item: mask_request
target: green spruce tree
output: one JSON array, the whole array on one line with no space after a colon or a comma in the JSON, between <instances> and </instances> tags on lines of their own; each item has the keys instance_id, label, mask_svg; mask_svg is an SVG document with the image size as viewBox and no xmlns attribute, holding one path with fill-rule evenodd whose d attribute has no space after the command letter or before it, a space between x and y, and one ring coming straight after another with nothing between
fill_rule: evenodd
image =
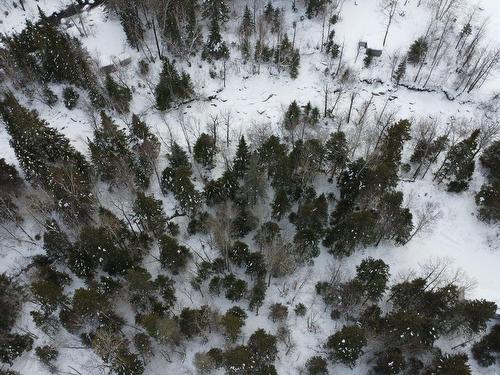
<instances>
[{"instance_id":1,"label":"green spruce tree","mask_svg":"<svg viewBox=\"0 0 500 375\"><path fill-rule=\"evenodd\" d=\"M190 76L186 73L179 74L174 65L166 57L163 61L163 66L160 75L160 80L155 89L156 106L159 110L164 111L170 108L174 102L181 100L189 99L194 93Z\"/></svg>"}]
</instances>

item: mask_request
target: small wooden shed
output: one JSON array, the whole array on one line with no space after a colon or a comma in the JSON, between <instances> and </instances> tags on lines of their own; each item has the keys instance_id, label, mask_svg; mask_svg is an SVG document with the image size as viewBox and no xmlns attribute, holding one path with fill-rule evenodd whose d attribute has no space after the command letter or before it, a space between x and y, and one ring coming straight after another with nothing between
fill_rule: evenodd
<instances>
[{"instance_id":1,"label":"small wooden shed","mask_svg":"<svg viewBox=\"0 0 500 375\"><path fill-rule=\"evenodd\" d=\"M102 73L107 74L109 74L115 72L118 68L118 66L126 66L130 64L132 60L132 58L128 55L121 55L117 57L113 57L109 60L100 65L99 69Z\"/></svg>"},{"instance_id":2,"label":"small wooden shed","mask_svg":"<svg viewBox=\"0 0 500 375\"><path fill-rule=\"evenodd\" d=\"M368 48L368 43L365 41L362 41L358 42L358 50L362 48L363 48L366 50L366 54L368 54L375 57L379 57L382 55L383 51L380 49Z\"/></svg>"}]
</instances>

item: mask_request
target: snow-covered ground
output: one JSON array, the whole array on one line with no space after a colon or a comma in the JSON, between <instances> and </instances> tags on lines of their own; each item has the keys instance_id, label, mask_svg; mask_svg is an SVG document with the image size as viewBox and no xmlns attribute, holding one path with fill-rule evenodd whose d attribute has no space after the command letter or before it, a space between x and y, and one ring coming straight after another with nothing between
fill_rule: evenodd
<instances>
[{"instance_id":1,"label":"snow-covered ground","mask_svg":"<svg viewBox=\"0 0 500 375\"><path fill-rule=\"evenodd\" d=\"M151 89L146 85L139 86L140 78L137 72L138 53L127 45L124 33L118 21L99 7L85 14L88 36L81 36L82 43L99 63L106 63L124 55L133 56L133 62L120 73L135 90L131 111L142 115L161 139L175 138L182 145L187 144L179 121L190 123L190 140L204 131L211 116L230 116L232 140L242 134L249 135L251 128L259 125L269 132L278 132L283 110L293 99L304 105L309 101L322 109L323 100L324 70L329 62L319 50L321 39L321 24L316 20L300 19L300 15L289 11L289 0L273 1L287 9L286 24L292 34L291 21L297 21L296 45L301 51L300 74L295 81L264 66L260 75L252 75L249 66L240 61L236 49L228 65L226 86L218 79L209 79L208 67L197 60L177 62L192 76L198 94L203 98L216 94L217 98L211 101L200 100L163 115L152 109L153 99ZM500 305L500 227L478 221L474 196L484 180L478 165L470 191L459 194L450 194L427 178L413 183L401 182L400 186L412 211L416 211L429 202L437 203L443 214L430 231L421 233L402 248L382 243L378 248L367 248L342 261L345 272L353 275L356 265L367 256L381 258L390 265L393 280L412 269L418 271L421 265L439 259L448 264L450 274L460 268L475 286L467 291L467 297L488 299ZM412 42L426 31L429 9L423 5L417 7L418 0L409 0L391 27L382 59L367 70L362 68L361 57L355 64L357 74L364 78L380 78L384 83L356 84L358 105L374 94L369 116L381 110L390 94L397 98L389 103L399 118L437 118L444 124L450 117L472 119L479 115L478 104L500 89L500 74L493 76L478 92L449 101L442 92L431 93L410 91L402 87L396 90L390 82L389 57L397 51L404 53ZM273 330L274 326L267 317L268 301L288 304L302 302L307 306L319 329L316 334L311 334L304 318L289 317L297 347L289 355L280 357L276 364L279 374L295 374L307 358L314 355L329 335L341 326L339 322L332 321L314 291L314 283L327 279L337 261L324 251L311 267L304 267L287 280L274 280L268 291L268 296L259 316L250 315L244 328L243 341L258 328ZM355 62L358 41L367 41L371 48L381 48L385 26L379 14L378 2L374 0L346 0L336 30L336 40L345 43L345 60ZM68 111L61 102L51 108L35 101L31 103L50 124L63 132L79 150L88 155L87 139L92 137L91 121L83 109ZM70 365L85 374L99 373L92 364L100 361L91 351L72 348L80 346L76 338L64 332L56 338L63 348L58 365L64 371L70 371ZM48 14L67 5L70 0L41 0L36 3L27 1L27 12L3 4L10 14L0 14L0 32L8 33L21 30L26 19L33 20L38 16L37 4ZM195 374L192 361L195 352L224 344L223 337L215 337L208 345L198 341L190 346L185 359L169 363L156 359L147 368L147 374ZM40 246L22 246L6 241L0 244L0 272L14 273L25 265L28 257L41 251ZM488 33L491 44L499 43L500 27L500 0L481 0L480 5L484 16L489 18ZM33 354L26 354L16 361L14 368L25 375L44 374L48 371L40 365ZM0 156L12 163L17 163L4 127L0 125ZM223 298L203 297L193 293L194 305L209 303L224 311L233 305ZM188 306L192 301L181 291L189 289L189 278L177 277L176 282L179 306ZM335 374L366 374L366 367L363 363L354 370L338 365L332 368ZM498 368L480 369L472 362L474 374L499 374ZM325 135L335 129L336 123L322 123L320 132ZM150 79L155 82L161 64L157 62L151 68ZM33 327L26 307L26 313L19 326ZM237 28L237 20L227 23L228 36ZM165 197L164 204L167 209L173 207L172 197ZM339 103L340 108L348 108L348 98L347 94ZM159 271L159 265L150 263L152 274ZM54 92L60 96L63 88L53 85ZM164 156L167 150L163 147L160 168L165 164ZM193 248L200 245L194 238L188 242ZM72 26L68 31L78 36L78 31ZM467 0L466 7L476 4L475 0ZM117 117L117 122L124 126L125 119ZM239 16L243 7L234 6ZM152 191L159 195L159 189L153 186ZM332 189L326 185L318 189ZM36 225L28 223L36 232Z\"/></svg>"},{"instance_id":2,"label":"snow-covered ground","mask_svg":"<svg viewBox=\"0 0 500 375\"><path fill-rule=\"evenodd\" d=\"M24 0L25 12L17 1L2 0L0 3L0 33L5 33L9 34L21 31L24 28L26 21L36 22L39 17L39 8L48 15L66 8L73 1L69 0L44 0L30 1Z\"/></svg>"}]
</instances>

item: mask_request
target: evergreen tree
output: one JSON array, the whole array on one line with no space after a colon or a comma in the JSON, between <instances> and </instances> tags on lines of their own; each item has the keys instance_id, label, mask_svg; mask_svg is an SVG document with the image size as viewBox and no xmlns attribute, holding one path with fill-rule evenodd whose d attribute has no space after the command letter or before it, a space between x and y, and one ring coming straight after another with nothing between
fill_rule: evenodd
<instances>
[{"instance_id":1,"label":"evergreen tree","mask_svg":"<svg viewBox=\"0 0 500 375\"><path fill-rule=\"evenodd\" d=\"M297 78L299 73L300 59L300 55L298 50L293 50L289 59L290 60L289 65L289 73L291 78L293 79Z\"/></svg>"},{"instance_id":2,"label":"evergreen tree","mask_svg":"<svg viewBox=\"0 0 500 375\"><path fill-rule=\"evenodd\" d=\"M294 311L297 316L304 317L306 314L307 310L306 306L302 303L299 303L295 306Z\"/></svg>"},{"instance_id":3,"label":"evergreen tree","mask_svg":"<svg viewBox=\"0 0 500 375\"><path fill-rule=\"evenodd\" d=\"M233 166L232 170L236 177L240 178L244 177L248 169L249 160L250 158L250 154L249 149L245 140L244 135L240 139L237 149L235 157L233 161Z\"/></svg>"},{"instance_id":4,"label":"evergreen tree","mask_svg":"<svg viewBox=\"0 0 500 375\"><path fill-rule=\"evenodd\" d=\"M119 244L116 239L106 227L102 227L84 226L80 232L78 240L70 250L68 257L68 265L73 272L81 277L89 278L93 276L100 265L104 271L112 275L122 273L139 261L133 258L133 253L126 243Z\"/></svg>"},{"instance_id":5,"label":"evergreen tree","mask_svg":"<svg viewBox=\"0 0 500 375\"><path fill-rule=\"evenodd\" d=\"M319 255L319 250L318 246L320 240L323 236L324 232L324 228L327 223L328 215L328 204L324 195L323 194L316 198L304 201L299 205L297 213L290 214L289 219L297 227L297 232L294 238L300 257L306 261Z\"/></svg>"},{"instance_id":6,"label":"evergreen tree","mask_svg":"<svg viewBox=\"0 0 500 375\"><path fill-rule=\"evenodd\" d=\"M212 206L216 204L222 203L228 200L235 200L239 189L238 181L231 170L226 170L223 174L219 179L210 181L205 187L205 195L206 201L208 206Z\"/></svg>"},{"instance_id":7,"label":"evergreen tree","mask_svg":"<svg viewBox=\"0 0 500 375\"><path fill-rule=\"evenodd\" d=\"M218 22L226 22L229 18L229 8L226 0L203 0L202 7L202 14L205 19L210 19L211 21L215 20Z\"/></svg>"},{"instance_id":8,"label":"evergreen tree","mask_svg":"<svg viewBox=\"0 0 500 375\"><path fill-rule=\"evenodd\" d=\"M95 330L96 325L105 328L107 324L111 324L110 328L113 328L114 331L118 331L123 324L123 320L113 313L111 303L108 297L101 291L96 288L90 288L82 288L76 289L73 295L71 303L66 306L61 310L59 315L62 325L70 332L75 334L82 333L87 334Z\"/></svg>"},{"instance_id":9,"label":"evergreen tree","mask_svg":"<svg viewBox=\"0 0 500 375\"><path fill-rule=\"evenodd\" d=\"M230 260L240 267L244 264L249 254L249 248L247 244L243 242L239 241L235 241L231 247L228 253L228 256Z\"/></svg>"},{"instance_id":10,"label":"evergreen tree","mask_svg":"<svg viewBox=\"0 0 500 375\"><path fill-rule=\"evenodd\" d=\"M121 129L119 129L112 119L103 111L101 114L101 127L94 130L94 139L88 142L92 161L95 166L96 170L102 181L113 183L125 183L130 176L133 160L132 154L128 147L128 142L126 133Z\"/></svg>"},{"instance_id":11,"label":"evergreen tree","mask_svg":"<svg viewBox=\"0 0 500 375\"><path fill-rule=\"evenodd\" d=\"M482 166L487 169L489 179L500 179L500 140L496 140L498 141L493 142L490 146L486 148L482 155L481 154L480 161Z\"/></svg>"},{"instance_id":12,"label":"evergreen tree","mask_svg":"<svg viewBox=\"0 0 500 375\"><path fill-rule=\"evenodd\" d=\"M167 219L163 211L161 200L154 199L154 197L145 195L143 192L138 192L133 207L135 215L135 221L140 228L142 232L148 232L153 233L155 237L160 238L165 233L168 220Z\"/></svg>"},{"instance_id":13,"label":"evergreen tree","mask_svg":"<svg viewBox=\"0 0 500 375\"><path fill-rule=\"evenodd\" d=\"M267 284L265 281L264 277L258 277L256 280L254 285L250 292L249 303L249 308L251 311L255 311L257 315L261 306L262 306L265 298L267 288Z\"/></svg>"},{"instance_id":14,"label":"evergreen tree","mask_svg":"<svg viewBox=\"0 0 500 375\"><path fill-rule=\"evenodd\" d=\"M375 246L379 244L382 239L387 239L394 240L396 244L405 244L409 239L413 228L412 219L412 215L409 209L401 207L403 202L403 196L402 192L386 192L381 198L380 202L377 207L377 225L375 230L378 237Z\"/></svg>"},{"instance_id":15,"label":"evergreen tree","mask_svg":"<svg viewBox=\"0 0 500 375\"><path fill-rule=\"evenodd\" d=\"M4 158L0 158L0 198L5 198L9 196L18 196L21 192L24 185L23 179L19 175L17 169L12 165L7 163Z\"/></svg>"},{"instance_id":16,"label":"evergreen tree","mask_svg":"<svg viewBox=\"0 0 500 375\"><path fill-rule=\"evenodd\" d=\"M37 113L24 108L11 93L5 95L5 100L0 103L0 113L6 125L7 131L11 138L10 143L28 180L34 184L42 186L45 190L51 194L55 201L58 209L69 219L87 219L92 209L94 198L92 192L91 169L89 164L82 155L71 146L69 140L38 117Z\"/></svg>"},{"instance_id":17,"label":"evergreen tree","mask_svg":"<svg viewBox=\"0 0 500 375\"><path fill-rule=\"evenodd\" d=\"M162 70L160 74L160 79L158 84L155 89L156 106L159 110L164 111L170 108L173 102L188 99L193 96L194 92L192 85L190 76L186 73L179 74L174 65L166 58L164 58Z\"/></svg>"},{"instance_id":18,"label":"evergreen tree","mask_svg":"<svg viewBox=\"0 0 500 375\"><path fill-rule=\"evenodd\" d=\"M216 149L215 140L209 135L203 132L198 138L193 148L193 156L195 161L203 166L207 168L214 168L214 157L216 153Z\"/></svg>"},{"instance_id":19,"label":"evergreen tree","mask_svg":"<svg viewBox=\"0 0 500 375\"><path fill-rule=\"evenodd\" d=\"M310 19L313 17L317 16L320 12L324 11L324 7L327 2L326 0L307 0L306 5L307 3L306 10L306 16Z\"/></svg>"},{"instance_id":20,"label":"evergreen tree","mask_svg":"<svg viewBox=\"0 0 500 375\"><path fill-rule=\"evenodd\" d=\"M169 155L168 154L168 159L170 168L175 169L179 168L184 167L191 169L191 163L189 162L189 158L187 152L179 145L175 142L174 142L171 148L171 151Z\"/></svg>"},{"instance_id":21,"label":"evergreen tree","mask_svg":"<svg viewBox=\"0 0 500 375\"><path fill-rule=\"evenodd\" d=\"M130 102L132 99L132 93L130 89L126 86L119 84L108 74L106 77L105 86L114 108L119 113L128 113L129 111Z\"/></svg>"},{"instance_id":22,"label":"evergreen tree","mask_svg":"<svg viewBox=\"0 0 500 375\"><path fill-rule=\"evenodd\" d=\"M246 346L241 345L235 347L228 350L224 353L224 365L227 374L232 375L248 375L256 373L255 366L252 351Z\"/></svg>"},{"instance_id":23,"label":"evergreen tree","mask_svg":"<svg viewBox=\"0 0 500 375\"><path fill-rule=\"evenodd\" d=\"M396 187L398 180L398 174L401 163L401 158L404 142L410 139L410 134L411 124L408 120L404 119L390 126L379 142L378 148L375 152L376 155L373 161L373 175L366 182L371 184L376 193L380 193L392 188Z\"/></svg>"},{"instance_id":24,"label":"evergreen tree","mask_svg":"<svg viewBox=\"0 0 500 375\"><path fill-rule=\"evenodd\" d=\"M198 17L198 0L173 0L168 2L169 10L164 16L164 21L160 24L164 36L167 40L173 51L182 55L186 53L193 53L193 49L198 47L202 39L202 35Z\"/></svg>"},{"instance_id":25,"label":"evergreen tree","mask_svg":"<svg viewBox=\"0 0 500 375\"><path fill-rule=\"evenodd\" d=\"M72 245L68 238L66 233L62 231L58 224L55 220L49 220L46 224L46 231L43 236L43 247L46 252L47 258L55 260L65 259L68 255L72 248Z\"/></svg>"},{"instance_id":26,"label":"evergreen tree","mask_svg":"<svg viewBox=\"0 0 500 375\"><path fill-rule=\"evenodd\" d=\"M162 176L161 185L164 192L172 191L182 211L192 215L196 214L202 203L202 198L200 193L195 188L191 180L191 175L192 173L190 167L182 166L175 169L168 167L163 171Z\"/></svg>"},{"instance_id":27,"label":"evergreen tree","mask_svg":"<svg viewBox=\"0 0 500 375\"><path fill-rule=\"evenodd\" d=\"M245 319L247 318L247 314L238 306L235 306L226 311L226 312L221 319L221 323L225 334L229 341L233 343L237 340L241 333L241 329L245 324Z\"/></svg>"},{"instance_id":28,"label":"evergreen tree","mask_svg":"<svg viewBox=\"0 0 500 375\"><path fill-rule=\"evenodd\" d=\"M46 86L44 86L42 90L42 96L45 103L50 107L52 107L56 104L58 100L58 96L52 91L48 85Z\"/></svg>"},{"instance_id":29,"label":"evergreen tree","mask_svg":"<svg viewBox=\"0 0 500 375\"><path fill-rule=\"evenodd\" d=\"M477 361L479 365L483 367L487 367L492 365L496 363L496 358L500 350L500 325L496 325L492 327L491 331L480 340L473 345L472 350L473 358Z\"/></svg>"},{"instance_id":30,"label":"evergreen tree","mask_svg":"<svg viewBox=\"0 0 500 375\"><path fill-rule=\"evenodd\" d=\"M396 312L392 312L386 316L384 331L387 336L387 342L395 346L406 346L421 350L431 348L434 342L437 338L437 332L434 326L433 320L416 312L410 311L398 311Z\"/></svg>"},{"instance_id":31,"label":"evergreen tree","mask_svg":"<svg viewBox=\"0 0 500 375\"><path fill-rule=\"evenodd\" d=\"M338 172L342 172L346 166L348 159L348 147L346 138L344 132L339 131L331 134L325 145L325 161L327 165L328 171L330 178L333 178Z\"/></svg>"},{"instance_id":32,"label":"evergreen tree","mask_svg":"<svg viewBox=\"0 0 500 375\"><path fill-rule=\"evenodd\" d=\"M283 189L279 189L276 193L273 201L271 205L272 211L272 217L277 220L281 220L281 219L291 208L291 204L288 198L287 192Z\"/></svg>"},{"instance_id":33,"label":"evergreen tree","mask_svg":"<svg viewBox=\"0 0 500 375\"><path fill-rule=\"evenodd\" d=\"M470 136L454 145L449 149L441 166L435 174L434 178L439 184L446 180L448 181L447 187L450 192L460 192L466 190L475 168L475 156L478 150L478 139L481 132L477 129L472 132Z\"/></svg>"},{"instance_id":34,"label":"evergreen tree","mask_svg":"<svg viewBox=\"0 0 500 375\"><path fill-rule=\"evenodd\" d=\"M247 292L247 284L245 280L239 279L232 273L222 278L222 285L226 291L225 297L233 302L241 300L245 296Z\"/></svg>"},{"instance_id":35,"label":"evergreen tree","mask_svg":"<svg viewBox=\"0 0 500 375\"><path fill-rule=\"evenodd\" d=\"M122 346L117 352L111 363L111 367L117 375L142 375L144 371L144 366L143 362L139 359L138 355L130 352L126 346Z\"/></svg>"},{"instance_id":36,"label":"evergreen tree","mask_svg":"<svg viewBox=\"0 0 500 375\"><path fill-rule=\"evenodd\" d=\"M213 17L215 18L211 18L210 31L207 41L205 44L201 55L202 59L209 61L216 60L224 59L224 60L229 58L229 50L226 44L222 39L220 32L219 22L217 18Z\"/></svg>"},{"instance_id":37,"label":"evergreen tree","mask_svg":"<svg viewBox=\"0 0 500 375\"><path fill-rule=\"evenodd\" d=\"M173 272L173 274L177 274L181 271L186 267L187 263L191 256L189 249L185 246L179 245L178 241L175 238L165 235L159 239L160 247L160 260L162 267L167 268Z\"/></svg>"},{"instance_id":38,"label":"evergreen tree","mask_svg":"<svg viewBox=\"0 0 500 375\"><path fill-rule=\"evenodd\" d=\"M144 39L144 33L145 31L138 13L138 8L134 1L126 0L121 2L117 12L120 19L120 22L127 38L127 40L131 47L137 49L139 52L141 44Z\"/></svg>"},{"instance_id":39,"label":"evergreen tree","mask_svg":"<svg viewBox=\"0 0 500 375\"><path fill-rule=\"evenodd\" d=\"M151 176L156 169L156 161L159 155L160 149L160 142L157 136L152 134L147 124L136 115L132 114L132 123L129 136L129 142L133 155L133 167L135 174L135 180L137 185L142 188L147 188L149 185Z\"/></svg>"},{"instance_id":40,"label":"evergreen tree","mask_svg":"<svg viewBox=\"0 0 500 375\"><path fill-rule=\"evenodd\" d=\"M339 331L329 337L326 346L330 353L331 358L335 361L340 362L352 368L355 366L357 359L361 356L363 347L368 343L363 329L355 325L345 326Z\"/></svg>"},{"instance_id":41,"label":"evergreen tree","mask_svg":"<svg viewBox=\"0 0 500 375\"><path fill-rule=\"evenodd\" d=\"M310 358L306 362L305 366L307 373L307 375L328 375L328 371L327 364L326 360L322 357L318 356L314 356Z\"/></svg>"},{"instance_id":42,"label":"evergreen tree","mask_svg":"<svg viewBox=\"0 0 500 375\"><path fill-rule=\"evenodd\" d=\"M325 52L329 55L334 59L336 59L339 55L340 51L340 47L334 40L335 34L335 30L331 30L328 36L327 40L325 44Z\"/></svg>"},{"instance_id":43,"label":"evergreen tree","mask_svg":"<svg viewBox=\"0 0 500 375\"><path fill-rule=\"evenodd\" d=\"M300 64L300 54L298 49L294 49L286 33L282 38L280 43L276 49L274 53L274 62L277 64L279 69L283 67L288 69L291 78L295 79L298 75L298 71Z\"/></svg>"},{"instance_id":44,"label":"evergreen tree","mask_svg":"<svg viewBox=\"0 0 500 375\"><path fill-rule=\"evenodd\" d=\"M31 351L33 344L33 338L29 334L7 333L1 338L0 345L0 362L5 364L12 365L14 360L18 357L24 352L27 351L27 352Z\"/></svg>"},{"instance_id":45,"label":"evergreen tree","mask_svg":"<svg viewBox=\"0 0 500 375\"><path fill-rule=\"evenodd\" d=\"M356 267L356 275L355 279L359 284L359 286L367 301L370 300L375 302L381 299L386 289L390 274L389 273L389 266L380 259L367 258L362 260L361 264Z\"/></svg>"},{"instance_id":46,"label":"evergreen tree","mask_svg":"<svg viewBox=\"0 0 500 375\"><path fill-rule=\"evenodd\" d=\"M73 38L58 29L55 24L40 10L40 20L36 25L28 21L25 28L21 33L5 38L5 43L11 56L22 73L28 77L34 76L41 77L42 82L66 82L87 89L92 103L97 107L103 106L103 98L97 80L90 67L88 55L77 38Z\"/></svg>"},{"instance_id":47,"label":"evergreen tree","mask_svg":"<svg viewBox=\"0 0 500 375\"><path fill-rule=\"evenodd\" d=\"M373 368L373 375L396 375L401 373L405 368L405 359L401 349L397 348L391 348L377 354L375 366Z\"/></svg>"},{"instance_id":48,"label":"evergreen tree","mask_svg":"<svg viewBox=\"0 0 500 375\"><path fill-rule=\"evenodd\" d=\"M192 171L191 166L186 153L177 143L174 143L170 154L168 158L171 166L166 167L162 174L161 186L164 193L172 191L182 210L192 215L196 213L201 204L201 195L195 188L191 180Z\"/></svg>"},{"instance_id":49,"label":"evergreen tree","mask_svg":"<svg viewBox=\"0 0 500 375\"><path fill-rule=\"evenodd\" d=\"M393 79L398 85L405 76L406 74L406 70L407 60L405 57L398 65L398 66L393 75Z\"/></svg>"},{"instance_id":50,"label":"evergreen tree","mask_svg":"<svg viewBox=\"0 0 500 375\"><path fill-rule=\"evenodd\" d=\"M480 300L465 300L458 304L456 313L460 318L460 324L456 327L469 334L478 334L486 329L488 321L494 317L498 306L493 302L482 299Z\"/></svg>"},{"instance_id":51,"label":"evergreen tree","mask_svg":"<svg viewBox=\"0 0 500 375\"><path fill-rule=\"evenodd\" d=\"M64 103L67 108L71 110L75 108L78 102L79 96L79 94L70 86L68 86L64 88L63 93L63 97Z\"/></svg>"},{"instance_id":52,"label":"evergreen tree","mask_svg":"<svg viewBox=\"0 0 500 375\"><path fill-rule=\"evenodd\" d=\"M437 355L432 364L430 371L430 373L438 375L448 375L452 374L457 375L472 375L471 369L468 363L468 356L464 353L458 353L456 354L447 354L445 355L441 354Z\"/></svg>"},{"instance_id":53,"label":"evergreen tree","mask_svg":"<svg viewBox=\"0 0 500 375\"><path fill-rule=\"evenodd\" d=\"M249 338L247 345L252 353L257 369L265 368L266 366L270 365L274 362L278 352L276 343L277 343L276 337L268 333L262 329L257 329Z\"/></svg>"},{"instance_id":54,"label":"evergreen tree","mask_svg":"<svg viewBox=\"0 0 500 375\"><path fill-rule=\"evenodd\" d=\"M476 203L479 207L479 218L484 221L491 222L500 221L500 178L496 178L491 180L491 182L483 185L480 190L476 195L475 199Z\"/></svg>"},{"instance_id":55,"label":"evergreen tree","mask_svg":"<svg viewBox=\"0 0 500 375\"><path fill-rule=\"evenodd\" d=\"M275 7L272 16L272 20L270 21L271 27L271 33L275 34L279 34L282 30L283 24L283 12L277 7Z\"/></svg>"},{"instance_id":56,"label":"evergreen tree","mask_svg":"<svg viewBox=\"0 0 500 375\"><path fill-rule=\"evenodd\" d=\"M266 166L269 176L272 177L276 174L280 161L287 157L287 148L286 144L280 142L280 139L276 136L272 135L263 142L258 151L260 163Z\"/></svg>"},{"instance_id":57,"label":"evergreen tree","mask_svg":"<svg viewBox=\"0 0 500 375\"><path fill-rule=\"evenodd\" d=\"M428 45L427 41L423 38L418 38L418 39L414 41L412 45L411 45L407 55L407 62L412 65L417 65L422 62L426 55L428 50Z\"/></svg>"},{"instance_id":58,"label":"evergreen tree","mask_svg":"<svg viewBox=\"0 0 500 375\"><path fill-rule=\"evenodd\" d=\"M484 184L476 195L476 203L479 207L479 217L483 220L490 222L499 221L500 219L500 141L496 141L484 151L480 158L482 166L488 170L488 182Z\"/></svg>"},{"instance_id":59,"label":"evergreen tree","mask_svg":"<svg viewBox=\"0 0 500 375\"><path fill-rule=\"evenodd\" d=\"M271 0L269 0L266 5L265 5L263 14L266 21L269 23L272 21L272 18L274 14L275 9L274 8Z\"/></svg>"},{"instance_id":60,"label":"evergreen tree","mask_svg":"<svg viewBox=\"0 0 500 375\"><path fill-rule=\"evenodd\" d=\"M367 51L363 60L363 64L365 68L369 68L371 65L373 61L374 56L371 50L367 50Z\"/></svg>"},{"instance_id":61,"label":"evergreen tree","mask_svg":"<svg viewBox=\"0 0 500 375\"><path fill-rule=\"evenodd\" d=\"M324 246L328 247L333 255L341 257L348 256L359 246L367 246L374 243L376 236L375 230L376 224L376 214L371 210L363 210L356 212L352 212L348 214L337 224L329 229L323 242Z\"/></svg>"},{"instance_id":62,"label":"evergreen tree","mask_svg":"<svg viewBox=\"0 0 500 375\"><path fill-rule=\"evenodd\" d=\"M251 212L246 204L243 204L238 207L236 215L234 219L232 220L230 229L231 233L234 238L241 238L245 236L257 227L258 223L258 220Z\"/></svg>"},{"instance_id":63,"label":"evergreen tree","mask_svg":"<svg viewBox=\"0 0 500 375\"><path fill-rule=\"evenodd\" d=\"M257 152L252 152L248 158L248 163L246 167L245 174L241 182L240 193L238 199L252 207L254 206L263 199L267 197L268 184L265 167L260 162L259 156Z\"/></svg>"},{"instance_id":64,"label":"evergreen tree","mask_svg":"<svg viewBox=\"0 0 500 375\"><path fill-rule=\"evenodd\" d=\"M302 113L300 108L295 100L289 105L289 106L286 112L285 111L284 119L283 123L286 130L290 131L290 132L295 130L299 125L301 121L301 117Z\"/></svg>"},{"instance_id":65,"label":"evergreen tree","mask_svg":"<svg viewBox=\"0 0 500 375\"><path fill-rule=\"evenodd\" d=\"M459 39L456 45L455 49L457 49L462 41L466 42L465 41L465 40L472 32L472 27L470 23L468 23L464 25L459 34Z\"/></svg>"},{"instance_id":66,"label":"evergreen tree","mask_svg":"<svg viewBox=\"0 0 500 375\"><path fill-rule=\"evenodd\" d=\"M267 272L266 268L266 264L264 256L261 252L250 252L245 260L246 268L245 273L258 278L265 276L266 272ZM256 283L257 285L257 280ZM265 289L264 292L265 294Z\"/></svg>"},{"instance_id":67,"label":"evergreen tree","mask_svg":"<svg viewBox=\"0 0 500 375\"><path fill-rule=\"evenodd\" d=\"M243 58L246 60L250 57L250 38L254 31L255 27L252 15L250 9L246 4L244 11L242 21L239 29L241 44L240 46Z\"/></svg>"},{"instance_id":68,"label":"evergreen tree","mask_svg":"<svg viewBox=\"0 0 500 375\"><path fill-rule=\"evenodd\" d=\"M46 366L48 367L51 372L55 372L56 371L56 367L54 363L54 361L56 361L59 354L59 351L55 348L49 345L45 345L43 346L39 346L35 348L35 352L40 361Z\"/></svg>"}]
</instances>

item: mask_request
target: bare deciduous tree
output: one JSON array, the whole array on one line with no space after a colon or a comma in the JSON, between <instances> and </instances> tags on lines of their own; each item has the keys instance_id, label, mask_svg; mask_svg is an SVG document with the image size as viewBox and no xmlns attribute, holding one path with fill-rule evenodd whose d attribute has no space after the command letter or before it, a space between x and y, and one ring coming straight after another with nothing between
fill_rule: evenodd
<instances>
[{"instance_id":1,"label":"bare deciduous tree","mask_svg":"<svg viewBox=\"0 0 500 375\"><path fill-rule=\"evenodd\" d=\"M429 201L425 203L423 207L419 208L412 213L414 218L413 223L414 227L413 231L405 242L405 244L412 240L417 234L427 232L432 229L432 227L442 216L442 212L439 207L438 203Z\"/></svg>"},{"instance_id":2,"label":"bare deciduous tree","mask_svg":"<svg viewBox=\"0 0 500 375\"><path fill-rule=\"evenodd\" d=\"M383 42L383 46L385 46L390 27L393 21L397 11L398 10L399 0L381 0L380 5L380 7L382 11L386 18L386 27Z\"/></svg>"}]
</instances>

